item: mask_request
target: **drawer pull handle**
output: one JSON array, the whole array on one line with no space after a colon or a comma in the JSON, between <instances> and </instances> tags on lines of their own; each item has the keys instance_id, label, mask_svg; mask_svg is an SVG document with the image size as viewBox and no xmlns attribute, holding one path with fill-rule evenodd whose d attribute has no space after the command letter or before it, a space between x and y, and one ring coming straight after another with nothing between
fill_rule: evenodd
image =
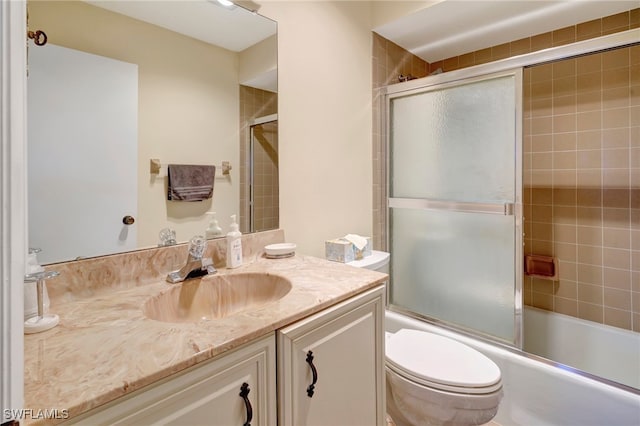
<instances>
[{"instance_id":1,"label":"drawer pull handle","mask_svg":"<svg viewBox=\"0 0 640 426\"><path fill-rule=\"evenodd\" d=\"M307 393L308 397L312 397L315 391L315 386L317 382L318 376L316 368L313 363L314 356L312 351L308 351L306 359L306 361L309 365L312 371L313 378L312 382L307 388Z\"/></svg>"},{"instance_id":2,"label":"drawer pull handle","mask_svg":"<svg viewBox=\"0 0 640 426\"><path fill-rule=\"evenodd\" d=\"M251 422L253 415L252 407L248 396L250 392L249 386L246 382L241 385L239 396L243 398L245 404L246 412L246 422L242 426L251 426Z\"/></svg>"}]
</instances>

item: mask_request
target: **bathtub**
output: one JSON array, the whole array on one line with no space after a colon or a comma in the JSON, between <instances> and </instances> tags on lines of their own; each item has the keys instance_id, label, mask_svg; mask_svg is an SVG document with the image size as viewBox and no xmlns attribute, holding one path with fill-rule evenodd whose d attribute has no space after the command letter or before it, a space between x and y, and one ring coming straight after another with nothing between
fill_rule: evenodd
<instances>
[{"instance_id":1,"label":"bathtub","mask_svg":"<svg viewBox=\"0 0 640 426\"><path fill-rule=\"evenodd\" d=\"M386 311L386 330L392 332L405 328L422 330L437 333L460 341L473 347L491 358L501 369L503 382L504 396L494 421L503 426L519 425L524 426L640 426L640 393L622 389L583 376L571 371L496 345L489 344L391 311Z\"/></svg>"},{"instance_id":2,"label":"bathtub","mask_svg":"<svg viewBox=\"0 0 640 426\"><path fill-rule=\"evenodd\" d=\"M524 348L526 352L538 355L598 376L629 386L640 389L640 334L630 331L579 319L569 316L531 307L524 307Z\"/></svg>"}]
</instances>

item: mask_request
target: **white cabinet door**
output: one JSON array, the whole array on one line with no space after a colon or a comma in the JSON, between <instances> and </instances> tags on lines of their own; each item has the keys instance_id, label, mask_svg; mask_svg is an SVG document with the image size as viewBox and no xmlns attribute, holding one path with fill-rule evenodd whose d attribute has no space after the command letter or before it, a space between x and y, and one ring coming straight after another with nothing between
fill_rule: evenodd
<instances>
[{"instance_id":1,"label":"white cabinet door","mask_svg":"<svg viewBox=\"0 0 640 426\"><path fill-rule=\"evenodd\" d=\"M199 366L192 367L186 372L170 378L156 386L152 385L149 389L142 389L123 401L116 402L104 409L99 408L78 420L71 422L75 424L98 425L176 425L241 426L249 424L253 426L272 426L276 424L275 343L273 333L230 353ZM247 402L242 396L248 389Z\"/></svg>"},{"instance_id":2,"label":"white cabinet door","mask_svg":"<svg viewBox=\"0 0 640 426\"><path fill-rule=\"evenodd\" d=\"M385 420L384 375L384 285L357 296L283 329L278 332L278 392L279 426L364 426L383 425Z\"/></svg>"}]
</instances>

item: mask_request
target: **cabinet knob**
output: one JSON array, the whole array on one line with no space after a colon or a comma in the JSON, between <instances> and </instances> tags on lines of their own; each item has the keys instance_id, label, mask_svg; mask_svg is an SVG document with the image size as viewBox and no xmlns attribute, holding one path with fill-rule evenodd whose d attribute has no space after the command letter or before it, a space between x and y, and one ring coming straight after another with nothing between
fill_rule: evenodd
<instances>
[{"instance_id":1,"label":"cabinet knob","mask_svg":"<svg viewBox=\"0 0 640 426\"><path fill-rule=\"evenodd\" d=\"M306 361L309 365L312 371L312 382L307 388L307 393L308 397L312 397L315 391L315 386L317 382L318 377L316 368L313 363L314 356L312 351L308 351L306 359Z\"/></svg>"},{"instance_id":2,"label":"cabinet knob","mask_svg":"<svg viewBox=\"0 0 640 426\"><path fill-rule=\"evenodd\" d=\"M243 398L245 404L246 412L246 422L242 426L251 426L251 421L253 416L252 407L248 395L250 391L248 383L244 382L241 386L239 396Z\"/></svg>"}]
</instances>

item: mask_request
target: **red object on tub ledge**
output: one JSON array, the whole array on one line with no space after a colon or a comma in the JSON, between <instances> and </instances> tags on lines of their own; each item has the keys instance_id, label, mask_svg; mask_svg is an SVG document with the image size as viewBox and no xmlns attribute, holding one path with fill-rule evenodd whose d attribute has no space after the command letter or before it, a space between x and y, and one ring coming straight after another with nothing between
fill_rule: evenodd
<instances>
[{"instance_id":1,"label":"red object on tub ledge","mask_svg":"<svg viewBox=\"0 0 640 426\"><path fill-rule=\"evenodd\" d=\"M557 274L558 270L557 265L557 261L555 257L539 255L525 255L524 269L526 275L540 278L553 280L557 278Z\"/></svg>"}]
</instances>

